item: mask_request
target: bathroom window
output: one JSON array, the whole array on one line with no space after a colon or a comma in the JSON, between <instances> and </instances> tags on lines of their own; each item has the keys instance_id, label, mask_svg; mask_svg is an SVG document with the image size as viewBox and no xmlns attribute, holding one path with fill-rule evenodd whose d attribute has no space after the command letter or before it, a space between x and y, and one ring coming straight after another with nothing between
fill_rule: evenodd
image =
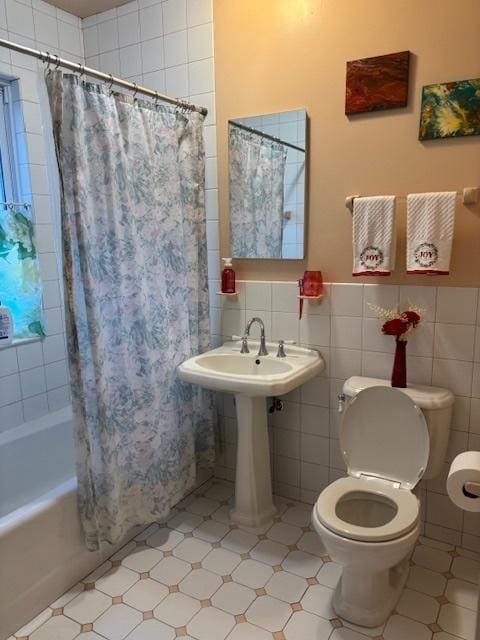
<instances>
[{"instance_id":1,"label":"bathroom window","mask_svg":"<svg viewBox=\"0 0 480 640\"><path fill-rule=\"evenodd\" d=\"M13 314L14 340L30 339L44 335L41 313L41 291L40 274L34 237L34 230L31 205L22 199L18 187L17 173L19 168L17 161L15 129L13 122L11 85L0 80L0 298L1 304L7 306Z\"/></svg>"}]
</instances>

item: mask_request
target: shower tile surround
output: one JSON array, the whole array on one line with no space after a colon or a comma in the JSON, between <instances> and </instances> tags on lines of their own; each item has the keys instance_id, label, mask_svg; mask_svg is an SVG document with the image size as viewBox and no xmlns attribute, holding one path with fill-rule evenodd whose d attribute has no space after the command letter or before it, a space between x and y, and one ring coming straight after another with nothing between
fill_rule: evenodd
<instances>
[{"instance_id":1,"label":"shower tile surround","mask_svg":"<svg viewBox=\"0 0 480 640\"><path fill-rule=\"evenodd\" d=\"M19 80L13 92L13 109L16 147L18 151L20 193L22 201L32 203L43 288L43 306L47 337L42 341L38 340L2 348L0 352L0 432L58 409L70 403L65 343L65 335L58 265L55 253L55 234L52 216L51 193L47 173L47 161L37 85L37 70L44 66L33 58L0 49L0 77ZM83 63L83 43L80 19L40 0L27 1L0 0L0 36L34 48L45 50Z\"/></svg>"},{"instance_id":2,"label":"shower tile surround","mask_svg":"<svg viewBox=\"0 0 480 640\"><path fill-rule=\"evenodd\" d=\"M369 302L385 307L411 303L426 309L425 322L412 336L407 345L408 381L452 389L456 397L447 459L441 476L433 480L421 482L418 490L422 503L423 532L429 537L480 552L480 514L463 512L453 505L446 494L445 483L450 461L459 453L469 449L480 450L480 317L479 290L472 288L403 286L368 284L327 284L322 302L306 302L302 321L298 319L298 288L295 282L266 282L242 281L238 283L239 296L235 299L215 295L220 285L214 281L211 285L211 322L215 345L235 334L241 335L249 318L259 316L265 321L267 340L292 340L319 349L327 365L320 376L284 397L284 409L269 417L274 492L278 495L312 504L324 487L346 473L339 447L337 398L347 377L355 374L389 379L393 361L394 339L381 334L381 322L368 306ZM222 444L218 455L216 473L217 477L234 480L236 458L236 423L233 396L219 396L220 429Z\"/></svg>"},{"instance_id":3,"label":"shower tile surround","mask_svg":"<svg viewBox=\"0 0 480 640\"><path fill-rule=\"evenodd\" d=\"M275 498L279 513L273 524L256 531L229 523L228 516L234 484L220 480L210 480L181 502L164 523L149 526L113 556L14 634L9 640L169 640L176 638L203 640L367 640L430 640L432 636L438 640L474 640L480 554L422 537L413 552L407 585L396 608L385 624L373 629L360 628L336 617L330 603L342 569L331 560L310 524L310 507L284 498Z\"/></svg>"}]
</instances>

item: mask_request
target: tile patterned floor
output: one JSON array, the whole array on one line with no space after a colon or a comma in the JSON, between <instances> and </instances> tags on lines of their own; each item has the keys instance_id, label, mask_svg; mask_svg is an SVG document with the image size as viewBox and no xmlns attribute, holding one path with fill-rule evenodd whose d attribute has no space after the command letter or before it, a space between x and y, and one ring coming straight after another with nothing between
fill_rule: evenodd
<instances>
[{"instance_id":1,"label":"tile patterned floor","mask_svg":"<svg viewBox=\"0 0 480 640\"><path fill-rule=\"evenodd\" d=\"M474 640L480 556L439 542L421 538L413 554L408 582L397 608L384 626L369 630L352 625L337 618L331 607L331 599L341 568L330 560L310 524L310 506L276 498L279 514L272 525L256 532L230 523L227 514L234 487L228 482L212 480L181 502L164 525L151 525L87 577L8 640L171 640L178 637L188 640L456 640Z\"/></svg>"}]
</instances>

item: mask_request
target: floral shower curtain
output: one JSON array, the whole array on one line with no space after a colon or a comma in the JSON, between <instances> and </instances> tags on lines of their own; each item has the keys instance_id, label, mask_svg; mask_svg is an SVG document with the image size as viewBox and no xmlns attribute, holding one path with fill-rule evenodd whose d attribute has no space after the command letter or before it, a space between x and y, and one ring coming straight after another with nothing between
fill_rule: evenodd
<instances>
[{"instance_id":1,"label":"floral shower curtain","mask_svg":"<svg viewBox=\"0 0 480 640\"><path fill-rule=\"evenodd\" d=\"M179 114L172 108L134 100L129 96L110 92L107 88L57 71L46 75L62 194L62 232L68 345L74 413L80 512L88 547L95 550L105 543L117 543L130 528L163 518L194 484L196 464L212 464L214 453L214 406L212 394L180 381L176 369L182 361L209 347L209 332L204 187L203 116L197 113Z\"/></svg>"},{"instance_id":2,"label":"floral shower curtain","mask_svg":"<svg viewBox=\"0 0 480 640\"><path fill-rule=\"evenodd\" d=\"M285 145L243 130L229 124L229 201L231 252L233 257L282 258L284 198L284 178L287 153Z\"/></svg>"}]
</instances>

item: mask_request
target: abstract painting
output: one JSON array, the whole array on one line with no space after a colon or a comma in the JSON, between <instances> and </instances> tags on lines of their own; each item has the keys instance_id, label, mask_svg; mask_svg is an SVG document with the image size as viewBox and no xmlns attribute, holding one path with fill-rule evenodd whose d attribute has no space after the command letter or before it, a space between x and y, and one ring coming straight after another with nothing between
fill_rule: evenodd
<instances>
[{"instance_id":1,"label":"abstract painting","mask_svg":"<svg viewBox=\"0 0 480 640\"><path fill-rule=\"evenodd\" d=\"M475 79L423 86L422 94L419 139L424 140L453 137L480 135L480 78Z\"/></svg>"},{"instance_id":2,"label":"abstract painting","mask_svg":"<svg viewBox=\"0 0 480 640\"><path fill-rule=\"evenodd\" d=\"M406 106L408 95L409 50L390 54L351 61L347 62L345 113L349 115L380 110L384 110Z\"/></svg>"}]
</instances>

